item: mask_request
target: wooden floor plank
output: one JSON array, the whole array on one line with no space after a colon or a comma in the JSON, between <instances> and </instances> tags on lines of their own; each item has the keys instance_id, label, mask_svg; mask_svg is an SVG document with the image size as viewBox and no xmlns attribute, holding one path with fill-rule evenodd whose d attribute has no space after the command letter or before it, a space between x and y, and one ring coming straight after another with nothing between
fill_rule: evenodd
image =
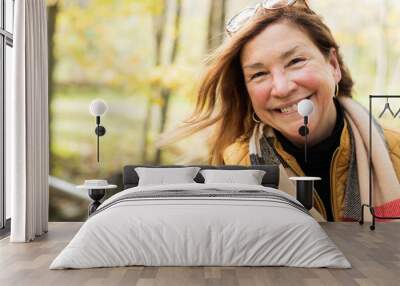
<instances>
[{"instance_id":1,"label":"wooden floor plank","mask_svg":"<svg viewBox=\"0 0 400 286\"><path fill-rule=\"evenodd\" d=\"M86 286L95 285L177 286L185 285L202 286L226 285L231 286L299 285L311 286L326 285L343 285L388 286L400 285L400 223L392 222L378 224L375 231L370 231L367 225L361 226L356 223L326 223L321 225L332 239L343 252L352 264L353 269L318 269L279 267L145 267L141 266L74 270L64 270L52 271L48 269L51 262L68 243L80 228L83 223L49 223L49 233L31 243L10 243L8 238L0 240L0 286L33 285L65 286L82 285Z\"/></svg>"}]
</instances>

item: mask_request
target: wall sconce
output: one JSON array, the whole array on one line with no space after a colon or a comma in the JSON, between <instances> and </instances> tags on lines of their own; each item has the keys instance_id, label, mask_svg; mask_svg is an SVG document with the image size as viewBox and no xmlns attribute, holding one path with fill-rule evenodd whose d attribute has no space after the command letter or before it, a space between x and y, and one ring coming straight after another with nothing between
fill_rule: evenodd
<instances>
[{"instance_id":1,"label":"wall sconce","mask_svg":"<svg viewBox=\"0 0 400 286\"><path fill-rule=\"evenodd\" d=\"M99 137L105 135L106 131L105 127L101 126L100 123L100 117L104 114L105 114L108 108L106 102L100 99L96 99L91 102L89 106L89 110L92 115L96 117L96 124L95 133L97 136L97 162L99 162Z\"/></svg>"}]
</instances>

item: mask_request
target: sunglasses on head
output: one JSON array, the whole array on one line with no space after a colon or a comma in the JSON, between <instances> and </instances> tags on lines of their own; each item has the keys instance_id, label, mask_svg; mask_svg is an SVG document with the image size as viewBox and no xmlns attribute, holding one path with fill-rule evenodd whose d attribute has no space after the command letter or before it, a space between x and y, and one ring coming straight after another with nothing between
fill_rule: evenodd
<instances>
[{"instance_id":1,"label":"sunglasses on head","mask_svg":"<svg viewBox=\"0 0 400 286\"><path fill-rule=\"evenodd\" d=\"M245 8L237 14L232 17L228 22L226 26L226 30L230 36L235 33L256 14L258 10L262 8L268 10L275 10L287 7L292 6L297 3L297 4L301 5L306 8L311 10L307 4L306 0L265 0L252 7Z\"/></svg>"}]
</instances>

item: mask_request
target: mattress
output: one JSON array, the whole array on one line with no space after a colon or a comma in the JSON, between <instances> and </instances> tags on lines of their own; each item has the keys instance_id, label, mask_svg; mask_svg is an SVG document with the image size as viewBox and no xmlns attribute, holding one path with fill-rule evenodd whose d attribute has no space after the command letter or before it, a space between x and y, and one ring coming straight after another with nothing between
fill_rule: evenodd
<instances>
[{"instance_id":1,"label":"mattress","mask_svg":"<svg viewBox=\"0 0 400 286\"><path fill-rule=\"evenodd\" d=\"M192 183L187 184L140 186L125 190L107 199L84 224L75 236L50 265L51 269L106 267L114 267L135 265L154 266L276 266L350 268L351 264L315 220L299 202L289 195L276 189L255 185L229 184L207 184Z\"/></svg>"}]
</instances>

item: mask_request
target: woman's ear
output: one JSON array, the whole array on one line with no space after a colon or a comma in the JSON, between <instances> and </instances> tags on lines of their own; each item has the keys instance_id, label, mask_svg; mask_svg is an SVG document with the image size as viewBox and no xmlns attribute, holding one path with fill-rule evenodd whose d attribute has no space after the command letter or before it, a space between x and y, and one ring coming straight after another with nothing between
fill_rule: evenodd
<instances>
[{"instance_id":1,"label":"woman's ear","mask_svg":"<svg viewBox=\"0 0 400 286\"><path fill-rule=\"evenodd\" d=\"M337 83L341 80L342 74L341 76L341 71L338 59L337 58L337 53L335 48L331 48L330 50L329 57L328 61L332 68L333 76L335 80L336 84Z\"/></svg>"}]
</instances>

